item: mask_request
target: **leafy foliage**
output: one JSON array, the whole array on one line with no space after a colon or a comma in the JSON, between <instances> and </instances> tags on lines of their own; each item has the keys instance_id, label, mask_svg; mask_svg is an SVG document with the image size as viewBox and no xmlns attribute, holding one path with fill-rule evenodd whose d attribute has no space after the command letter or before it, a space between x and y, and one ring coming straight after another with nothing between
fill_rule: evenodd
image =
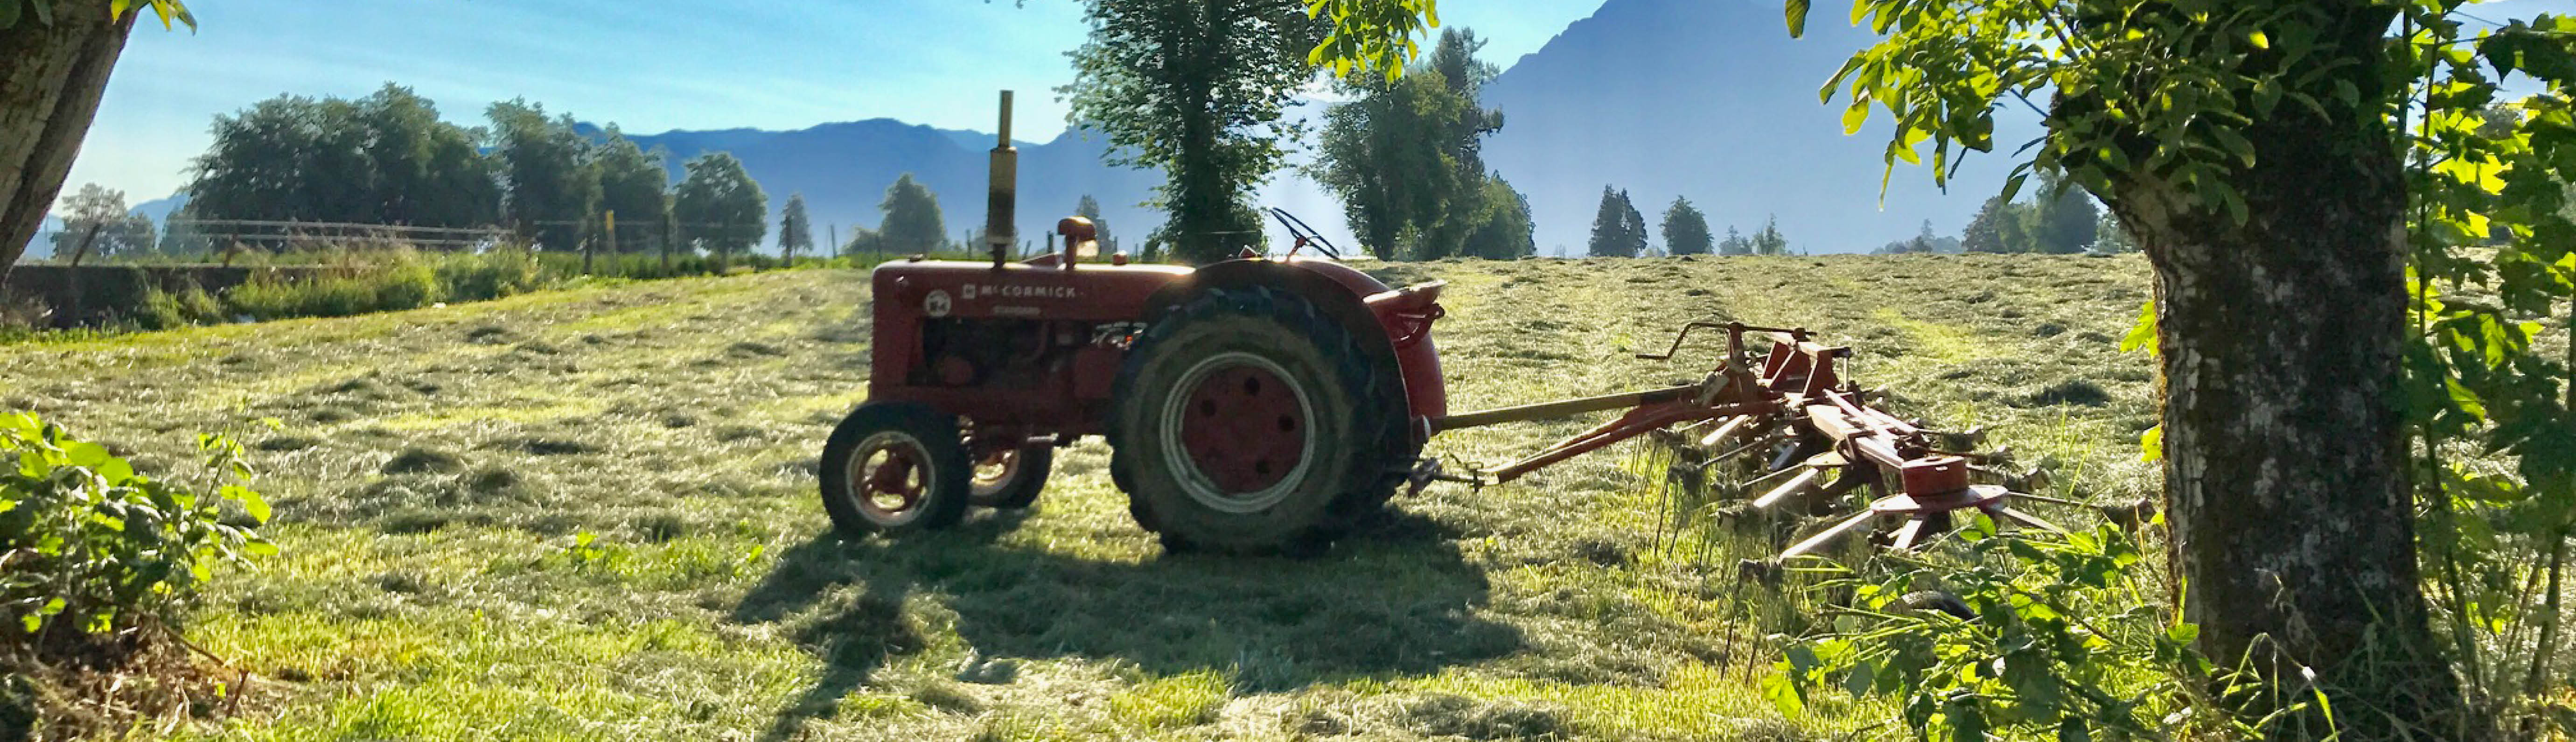
<instances>
[{"instance_id":1,"label":"leafy foliage","mask_svg":"<svg viewBox=\"0 0 2576 742\"><path fill-rule=\"evenodd\" d=\"M1672 255L1687 255L1706 254L1712 251L1714 240L1703 213L1684 198L1677 197L1664 215L1661 228L1667 251Z\"/></svg>"},{"instance_id":2,"label":"leafy foliage","mask_svg":"<svg viewBox=\"0 0 2576 742\"><path fill-rule=\"evenodd\" d=\"M806 203L801 194L792 194L782 212L779 240L783 257L792 258L797 251L812 251L814 241Z\"/></svg>"},{"instance_id":3,"label":"leafy foliage","mask_svg":"<svg viewBox=\"0 0 2576 742\"><path fill-rule=\"evenodd\" d=\"M112 10L112 17L118 18L147 5L166 29L172 28L173 21L187 25L193 31L196 27L195 19L181 0L107 0ZM32 18L40 24L51 25L53 21L52 9L57 0L0 0L0 30L9 30L27 18ZM71 0L75 2L94 2L98 0Z\"/></svg>"},{"instance_id":4,"label":"leafy foliage","mask_svg":"<svg viewBox=\"0 0 2576 742\"><path fill-rule=\"evenodd\" d=\"M2541 15L2473 34L2450 4L2418 3L2410 7L2403 46L2413 89L2400 147L2410 162L2412 288L2417 337L2407 352L2408 408L2420 434L2417 478L2433 506L2423 552L2435 569L2434 604L2444 614L2471 696L2498 705L2479 711L2504 714L2515 704L2550 703L2564 665L2560 624L2568 543L2576 517L2576 355L2553 356L2542 348L2543 318L2555 316L2563 332L2576 332L2561 304L2576 295L2576 220L2570 220L2568 182L2576 176L2576 110L2568 98L2576 82L2576 55L2568 47L2576 19ZM2503 87L2514 82L2544 86L2544 93L2506 102Z\"/></svg>"},{"instance_id":5,"label":"leafy foliage","mask_svg":"<svg viewBox=\"0 0 2576 742\"><path fill-rule=\"evenodd\" d=\"M2252 738L2290 715L2245 721L2224 712L2229 702L2261 690L2248 673L2217 666L2191 648L2199 630L2162 607L2147 593L2156 588L2141 577L2143 556L2126 532L2113 525L2070 534L1997 533L1992 520L1980 515L1961 534L1954 566L1902 554L1884 555L1868 573L1832 569L1839 576L1816 586L1821 593L1850 595L1849 606L1833 611L1833 630L1791 642L1764 692L1790 714L1821 693L1892 696L1918 739L2138 740Z\"/></svg>"},{"instance_id":6,"label":"leafy foliage","mask_svg":"<svg viewBox=\"0 0 2576 742\"><path fill-rule=\"evenodd\" d=\"M754 247L767 235L767 197L744 169L740 161L727 152L710 152L685 163L685 177L675 188L672 208L675 218L685 225L683 232L686 241L723 258Z\"/></svg>"},{"instance_id":7,"label":"leafy foliage","mask_svg":"<svg viewBox=\"0 0 2576 742\"><path fill-rule=\"evenodd\" d=\"M598 171L601 193L600 207L604 214L617 214L624 223L617 229L616 244L609 249L623 253L644 252L656 248L664 236L659 232L668 216L670 205L667 189L670 181L668 171L664 164L667 153L658 147L652 152L643 151L612 125L606 131L606 139L592 150L593 162Z\"/></svg>"},{"instance_id":8,"label":"leafy foliage","mask_svg":"<svg viewBox=\"0 0 2576 742\"><path fill-rule=\"evenodd\" d=\"M1634 216L1637 212L1626 191L1613 189L1605 185L1586 253L1593 257L1638 257L1646 250L1647 236L1642 227L1642 216Z\"/></svg>"},{"instance_id":9,"label":"leafy foliage","mask_svg":"<svg viewBox=\"0 0 2576 742\"><path fill-rule=\"evenodd\" d=\"M1789 255L1789 240L1778 230L1776 216L1766 218L1765 226L1749 238L1748 243L1752 255Z\"/></svg>"},{"instance_id":10,"label":"leafy foliage","mask_svg":"<svg viewBox=\"0 0 2576 742\"><path fill-rule=\"evenodd\" d=\"M463 227L489 225L497 215L500 193L490 161L479 151L480 134L440 120L435 105L404 87L389 84L370 96L356 100L283 96L260 102L236 114L216 116L210 149L192 162L188 215L202 219L300 221Z\"/></svg>"},{"instance_id":11,"label":"leafy foliage","mask_svg":"<svg viewBox=\"0 0 2576 742\"><path fill-rule=\"evenodd\" d=\"M1483 194L1479 200L1480 214L1470 219L1468 223L1479 225L1467 237L1461 251L1465 256L1499 260L1524 258L1535 254L1534 227L1527 197L1515 189L1498 174L1487 176L1484 182Z\"/></svg>"},{"instance_id":12,"label":"leafy foliage","mask_svg":"<svg viewBox=\"0 0 2576 742\"><path fill-rule=\"evenodd\" d=\"M1479 152L1482 138L1502 127L1503 113L1478 105L1482 86L1496 74L1495 68L1473 56L1484 43L1464 28L1445 31L1435 52L1412 73L1395 79L1344 81L1344 88L1360 97L1329 110L1316 161L1311 169L1317 180L1343 200L1347 219L1368 246L1385 258L1420 260L1467 254L1467 242L1477 231L1514 228L1492 220L1526 219L1526 211L1493 185ZM1493 257L1518 256L1507 243L1483 246Z\"/></svg>"},{"instance_id":13,"label":"leafy foliage","mask_svg":"<svg viewBox=\"0 0 2576 742\"><path fill-rule=\"evenodd\" d=\"M109 258L149 253L157 247L157 233L149 216L129 213L123 192L106 189L94 183L84 185L77 193L64 199L62 205L67 214L64 219L64 227L52 237L54 245L53 254L68 260L82 249L82 241L89 240L88 255Z\"/></svg>"},{"instance_id":14,"label":"leafy foliage","mask_svg":"<svg viewBox=\"0 0 2576 742\"><path fill-rule=\"evenodd\" d=\"M1752 243L1748 238L1744 237L1736 227L1730 225L1727 229L1727 236L1717 243L1717 252L1721 255L1749 255L1753 253Z\"/></svg>"},{"instance_id":15,"label":"leafy foliage","mask_svg":"<svg viewBox=\"0 0 2576 742\"><path fill-rule=\"evenodd\" d=\"M221 483L210 492L147 477L97 443L82 441L26 412L0 415L0 451L16 462L0 476L0 580L0 644L11 663L79 660L65 654L95 651L92 645L138 629L173 624L217 568L275 550L247 525L267 520L268 507L257 493L231 481L250 475L238 445L221 436L201 436L200 446Z\"/></svg>"},{"instance_id":16,"label":"leafy foliage","mask_svg":"<svg viewBox=\"0 0 2576 742\"><path fill-rule=\"evenodd\" d=\"M854 244L862 237L878 240L876 244L866 246L869 252L889 251L899 253L923 254L935 251L947 244L946 229L936 194L913 179L911 173L905 173L889 186L880 205L883 216L878 229L873 232L862 232L853 238Z\"/></svg>"},{"instance_id":17,"label":"leafy foliage","mask_svg":"<svg viewBox=\"0 0 2576 742\"><path fill-rule=\"evenodd\" d=\"M590 143L577 132L569 114L548 118L542 105L518 99L492 104L487 113L493 124L495 141L494 158L508 185L504 215L525 236L546 250L576 250L589 233L601 196L601 172L590 160Z\"/></svg>"},{"instance_id":18,"label":"leafy foliage","mask_svg":"<svg viewBox=\"0 0 2576 742\"><path fill-rule=\"evenodd\" d=\"M1287 144L1303 136L1299 123L1281 121L1284 110L1316 72L1308 59L1328 25L1311 20L1300 0L1089 0L1086 13L1092 29L1089 41L1073 53L1077 81L1061 90L1073 106L1069 116L1078 127L1105 134L1114 152L1113 164L1159 168L1167 176L1159 191L1161 205L1171 215L1159 240L1174 245L1174 256L1193 263L1221 259L1258 240L1262 223L1247 201L1252 191L1283 163Z\"/></svg>"}]
</instances>

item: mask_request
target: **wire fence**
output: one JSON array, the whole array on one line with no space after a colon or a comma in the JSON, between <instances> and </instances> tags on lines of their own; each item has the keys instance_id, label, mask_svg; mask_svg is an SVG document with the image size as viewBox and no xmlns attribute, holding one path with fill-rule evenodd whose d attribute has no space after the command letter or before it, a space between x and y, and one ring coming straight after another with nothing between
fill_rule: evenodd
<instances>
[{"instance_id":1,"label":"wire fence","mask_svg":"<svg viewBox=\"0 0 2576 742\"><path fill-rule=\"evenodd\" d=\"M129 235L112 229L41 229L30 242L28 260L59 264L158 263L189 259L230 264L236 256L252 253L362 252L403 248L431 252L480 252L503 246L524 246L551 253L585 253L657 256L667 253L692 255L722 247L742 247L734 252L756 251L765 240L774 250L778 242L765 225L618 221L612 229L605 220L541 221L470 227L436 227L393 224L247 219L169 219L150 232ZM899 254L985 251L986 243L976 230L960 230L953 242L921 248L886 245L882 240L857 240L862 230L845 231L833 223L808 246L795 250L797 257L838 257L878 261ZM1061 247L1054 234L1023 235L1011 252L1021 259L1051 252ZM1116 240L1104 239L1097 249L1103 256L1120 250ZM544 244L549 238L572 244Z\"/></svg>"}]
</instances>

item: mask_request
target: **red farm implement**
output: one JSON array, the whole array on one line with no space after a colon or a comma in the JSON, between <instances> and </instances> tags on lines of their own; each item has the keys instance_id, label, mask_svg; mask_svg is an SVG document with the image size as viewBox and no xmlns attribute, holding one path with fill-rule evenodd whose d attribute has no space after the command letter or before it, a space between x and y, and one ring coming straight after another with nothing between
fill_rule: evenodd
<instances>
[{"instance_id":1,"label":"red farm implement","mask_svg":"<svg viewBox=\"0 0 2576 742\"><path fill-rule=\"evenodd\" d=\"M1831 512L1846 494L1867 491L1869 505L1788 548L1793 557L1884 521L1890 547L1911 548L1963 510L2046 528L2048 523L2016 509L1990 458L1965 451L1973 436L1939 434L1877 409L1839 371L1848 349L1822 346L1805 330L1701 322L1685 326L1665 360L1696 330L1723 330L1726 356L1698 381L1658 389L1451 415L1431 327L1442 315L1440 282L1394 289L1341 262L1335 248L1284 212L1271 212L1296 239L1285 257L1254 254L1195 268L1084 261L1095 242L1089 222L1066 218L1057 229L1063 248L1031 260L1011 261L1015 153L1009 145L1009 94L1005 92L1001 144L994 149L989 261L904 260L875 270L869 398L832 433L821 460L822 500L838 527L852 534L938 529L956 523L971 506L1026 508L1042 489L1055 448L1098 434L1113 448L1110 471L1138 523L1171 545L1264 551L1330 542L1378 511L1398 489L1445 481L1490 485L1649 434L1690 452L1694 469L1730 462L1752 473L1753 507ZM1486 470L1447 472L1420 452L1441 431L1610 412L1619 417L1517 461Z\"/></svg>"}]
</instances>

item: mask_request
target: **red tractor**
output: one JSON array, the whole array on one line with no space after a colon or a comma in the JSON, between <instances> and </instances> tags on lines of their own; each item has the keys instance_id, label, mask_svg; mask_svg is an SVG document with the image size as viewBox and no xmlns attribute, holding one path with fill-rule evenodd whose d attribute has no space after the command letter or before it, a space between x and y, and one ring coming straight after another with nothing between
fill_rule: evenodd
<instances>
[{"instance_id":1,"label":"red tractor","mask_svg":"<svg viewBox=\"0 0 2576 742\"><path fill-rule=\"evenodd\" d=\"M1084 263L1053 253L1027 262L902 260L875 270L870 398L833 433L822 460L825 505L845 531L904 531L948 527L972 504L1012 509L1033 503L1047 476L1053 449L1088 435L1105 435L1115 450L1110 470L1138 522L1170 543L1253 550L1328 539L1385 501L1408 473L1430 430L1423 422L1445 415L1445 398L1429 325L1440 316L1438 283L1396 290L1330 258L1239 258L1197 268ZM1073 255L1092 239L1088 223L1070 218L1058 227Z\"/></svg>"},{"instance_id":2,"label":"red tractor","mask_svg":"<svg viewBox=\"0 0 2576 742\"><path fill-rule=\"evenodd\" d=\"M1015 153L1009 143L1009 93L1004 93L1001 144L994 149L988 261L897 261L874 270L869 398L830 435L820 463L823 504L838 527L848 534L930 531L956 524L971 505L1024 509L1043 488L1055 449L1094 434L1112 446L1111 474L1137 522L1171 546L1265 551L1326 543L1380 509L1399 486L1445 481L1497 484L1593 450L1656 433L1707 449L1695 467L1733 459L1756 463L1754 484L1777 483L1754 506L1795 501L1823 513L1842 495L1866 489L1876 498L1861 513L1789 551L1794 556L1887 517L1907 521L1890 543L1902 549L1961 509L2046 525L2005 505L2006 487L1970 483L1994 461L1876 409L1835 371L1847 349L1818 346L1804 330L1692 323L1728 332L1726 359L1699 380L1656 389L1450 416L1431 325L1442 316L1439 281L1396 290L1340 262L1333 247L1285 212L1271 211L1296 239L1284 259L1252 254L1196 268L1083 261L1095 241L1091 224L1077 217L1057 225L1064 248L1031 260L1012 261ZM1624 410L1622 416L1518 461L1462 477L1446 474L1418 455L1431 435L1460 428ZM1756 355L1746 341L1751 333L1771 333L1768 352Z\"/></svg>"},{"instance_id":3,"label":"red tractor","mask_svg":"<svg viewBox=\"0 0 2576 742\"><path fill-rule=\"evenodd\" d=\"M869 399L834 430L821 459L823 502L845 533L939 529L956 523L971 505L1027 508L1043 488L1055 449L1088 435L1105 435L1115 451L1110 470L1138 522L1171 545L1196 544L1235 551L1326 541L1384 502L1405 477L1446 402L1430 328L1440 315L1438 283L1395 290L1332 258L1299 256L1308 243L1302 224L1276 213L1300 233L1298 248L1279 261L1251 255L1196 268L1081 262L1095 239L1089 222L1076 218L1058 224L1063 250L1029 260L1011 261L1013 159L1006 92L1001 143L995 150L989 261L904 260L874 270Z\"/></svg>"}]
</instances>

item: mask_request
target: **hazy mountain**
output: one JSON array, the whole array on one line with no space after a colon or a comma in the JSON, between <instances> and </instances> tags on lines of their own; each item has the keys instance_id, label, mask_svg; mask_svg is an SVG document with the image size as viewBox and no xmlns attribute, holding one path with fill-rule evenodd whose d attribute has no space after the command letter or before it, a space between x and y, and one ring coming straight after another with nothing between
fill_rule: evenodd
<instances>
[{"instance_id":1,"label":"hazy mountain","mask_svg":"<svg viewBox=\"0 0 2576 742\"><path fill-rule=\"evenodd\" d=\"M1957 234L1985 198L1996 194L2010 165L2005 156L1973 156L1944 196L1923 167L1899 166L1880 206L1881 158L1890 131L1883 112L1858 135L1844 136L1839 105L1819 105L1818 88L1870 36L1833 8L1818 6L1803 40L1787 37L1779 0L1608 0L1592 17L1576 22L1534 54L1525 55L1485 88L1485 104L1504 110L1507 124L1484 146L1485 161L1530 198L1540 252L1583 252L1603 185L1626 189L1652 224L1677 194L1699 206L1721 238L1729 224L1750 235L1772 214L1794 249L1810 252L1863 252L1916 235L1926 218L1943 234ZM2007 153L2038 133L2034 122L2005 122L1997 136L1997 150Z\"/></svg>"},{"instance_id":2,"label":"hazy mountain","mask_svg":"<svg viewBox=\"0 0 2576 742\"><path fill-rule=\"evenodd\" d=\"M887 186L907 171L938 194L948 229L959 239L983 223L992 134L932 128L885 118L778 132L749 129L673 132L627 136L644 148L664 147L675 182L682 174L681 163L704 152L725 151L740 159L768 196L772 212L770 244L775 245L775 220L790 194L802 193L807 200L818 244L831 238L829 225L838 225L839 236L846 241L854 225L872 228L882 220L878 205ZM1141 248L1143 236L1162 221L1160 214L1138 206L1162 180L1158 173L1103 165L1104 144L1069 131L1046 143L1014 142L1019 149L1019 234L1036 249L1057 220L1072 213L1082 194L1098 198L1112 231L1129 250Z\"/></svg>"},{"instance_id":3,"label":"hazy mountain","mask_svg":"<svg viewBox=\"0 0 2576 742\"><path fill-rule=\"evenodd\" d=\"M65 228L64 220L56 216L48 215L41 220L37 233L30 239L20 260L46 259L52 257L52 236Z\"/></svg>"},{"instance_id":4,"label":"hazy mountain","mask_svg":"<svg viewBox=\"0 0 2576 742\"><path fill-rule=\"evenodd\" d=\"M129 213L143 215L151 218L157 228L165 222L172 213L185 206L189 199L188 193L183 189L167 197L138 203L130 208Z\"/></svg>"}]
</instances>

